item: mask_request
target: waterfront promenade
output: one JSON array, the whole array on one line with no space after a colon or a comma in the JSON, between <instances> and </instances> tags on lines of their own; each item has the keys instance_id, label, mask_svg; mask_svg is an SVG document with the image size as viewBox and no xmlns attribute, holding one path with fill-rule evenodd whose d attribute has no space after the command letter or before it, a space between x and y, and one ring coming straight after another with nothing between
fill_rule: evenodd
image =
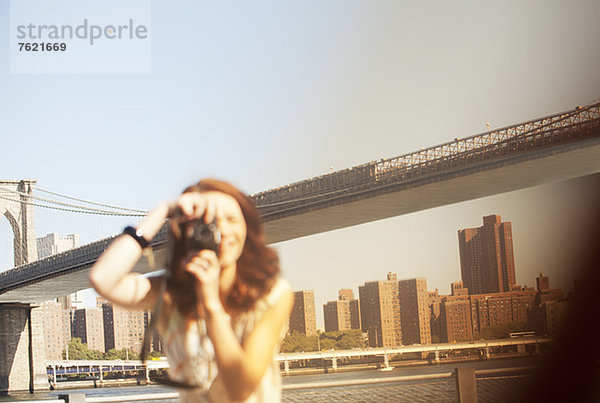
<instances>
[{"instance_id":1,"label":"waterfront promenade","mask_svg":"<svg viewBox=\"0 0 600 403\"><path fill-rule=\"evenodd\" d=\"M476 372L476 389L479 402L508 402L514 400L522 388L530 380L536 364L535 358L529 357L507 359L399 367L386 371L371 370L335 373L287 376L283 377L283 402L321 402L326 401L349 402L405 401L420 402L458 402L455 368L473 368ZM144 402L177 402L175 390L159 385L139 386L58 391L22 396L25 400L63 401L58 399L61 394L85 394L85 402L139 401ZM0 398L0 402L16 401L17 397Z\"/></svg>"}]
</instances>

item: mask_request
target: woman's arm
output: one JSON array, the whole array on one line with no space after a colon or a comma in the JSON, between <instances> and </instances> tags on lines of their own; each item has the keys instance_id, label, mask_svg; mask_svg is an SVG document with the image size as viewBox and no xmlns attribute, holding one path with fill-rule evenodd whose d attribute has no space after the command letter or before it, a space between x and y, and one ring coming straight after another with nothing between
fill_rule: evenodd
<instances>
[{"instance_id":1,"label":"woman's arm","mask_svg":"<svg viewBox=\"0 0 600 403\"><path fill-rule=\"evenodd\" d=\"M205 305L204 310L208 334L213 344L220 376L232 400L244 400L252 394L260 382L267 368L272 363L274 350L279 344L282 330L287 323L293 304L293 298L291 290L287 290L269 309L241 345L232 330L229 316L224 310L221 304L215 304L211 307Z\"/></svg>"},{"instance_id":2,"label":"woman's arm","mask_svg":"<svg viewBox=\"0 0 600 403\"><path fill-rule=\"evenodd\" d=\"M131 236L122 235L113 241L93 266L90 272L90 281L95 290L103 297L120 306L131 309L151 309L155 304L159 293L158 278L149 279L139 274L130 272L142 255L142 250L139 244ZM163 203L158 206L145 217L136 228L142 230L145 239L150 240L158 233L169 213L169 204Z\"/></svg>"}]
</instances>

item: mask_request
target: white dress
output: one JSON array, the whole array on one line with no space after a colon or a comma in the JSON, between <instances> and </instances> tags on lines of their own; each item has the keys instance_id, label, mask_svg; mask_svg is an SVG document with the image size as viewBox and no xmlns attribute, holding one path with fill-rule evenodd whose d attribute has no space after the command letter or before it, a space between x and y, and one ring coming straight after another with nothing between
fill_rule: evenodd
<instances>
[{"instance_id":1,"label":"white dress","mask_svg":"<svg viewBox=\"0 0 600 403\"><path fill-rule=\"evenodd\" d=\"M201 386L195 389L180 389L180 402L230 402L225 386L218 374L213 345L207 334L204 320L198 320L187 327L184 318L176 310L170 318L166 330L162 336L170 366L170 378L175 381ZM290 289L289 284L280 276L271 290L267 295L256 302L253 309L232 319L232 328L239 341L243 343L246 336L250 334L265 312L279 300L284 293ZM279 352L279 342L273 353L272 362L267 368L259 384L255 390L244 402L281 402L281 379L279 365L276 359ZM284 338L287 331L287 323L280 331L280 342Z\"/></svg>"}]
</instances>

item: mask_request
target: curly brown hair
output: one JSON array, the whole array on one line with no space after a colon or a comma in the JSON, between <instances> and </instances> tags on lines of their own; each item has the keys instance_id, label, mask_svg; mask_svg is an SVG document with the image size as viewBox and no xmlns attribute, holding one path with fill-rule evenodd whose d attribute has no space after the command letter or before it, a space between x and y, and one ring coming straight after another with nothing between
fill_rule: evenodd
<instances>
[{"instance_id":1,"label":"curly brown hair","mask_svg":"<svg viewBox=\"0 0 600 403\"><path fill-rule=\"evenodd\" d=\"M276 278L280 272L277 253L271 248L266 245L261 217L253 200L229 183L214 179L205 179L185 189L183 193L217 191L228 195L234 198L240 206L247 228L247 235L242 252L237 262L237 268L234 283L226 301L226 308L232 311L244 312L249 310L253 307L254 303L270 291ZM170 251L167 266L169 273L167 280L167 292L174 305L185 317L196 318L196 297L194 288L195 280L190 273L184 270L180 263L187 253L177 219L172 219L170 225Z\"/></svg>"}]
</instances>

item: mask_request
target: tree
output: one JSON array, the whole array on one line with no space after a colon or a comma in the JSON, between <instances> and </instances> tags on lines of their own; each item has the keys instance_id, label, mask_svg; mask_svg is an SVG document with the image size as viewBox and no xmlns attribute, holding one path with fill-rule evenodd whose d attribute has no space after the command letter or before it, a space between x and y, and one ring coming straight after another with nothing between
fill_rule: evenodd
<instances>
[{"instance_id":1,"label":"tree","mask_svg":"<svg viewBox=\"0 0 600 403\"><path fill-rule=\"evenodd\" d=\"M290 352L313 351L309 349L310 343L306 335L303 334L296 331L291 332L293 333L288 334L281 344L281 352Z\"/></svg>"},{"instance_id":2,"label":"tree","mask_svg":"<svg viewBox=\"0 0 600 403\"><path fill-rule=\"evenodd\" d=\"M101 360L105 359L104 357L104 353L101 352L101 351L90 349L88 347L87 356L86 360Z\"/></svg>"},{"instance_id":3,"label":"tree","mask_svg":"<svg viewBox=\"0 0 600 403\"><path fill-rule=\"evenodd\" d=\"M321 349L328 349L345 350L355 348L363 348L364 343L361 331L357 329L353 329L349 330L325 332L320 334Z\"/></svg>"},{"instance_id":4,"label":"tree","mask_svg":"<svg viewBox=\"0 0 600 403\"><path fill-rule=\"evenodd\" d=\"M105 359L104 355L101 351L90 349L88 348L87 344L83 343L80 338L72 338L67 344L69 360L101 360ZM66 348L62 353L63 359L66 359Z\"/></svg>"},{"instance_id":5,"label":"tree","mask_svg":"<svg viewBox=\"0 0 600 403\"><path fill-rule=\"evenodd\" d=\"M158 358L163 357L163 354L159 351L152 351L147 354L148 359L149 358Z\"/></svg>"},{"instance_id":6,"label":"tree","mask_svg":"<svg viewBox=\"0 0 600 403\"><path fill-rule=\"evenodd\" d=\"M284 352L318 351L319 346L321 350L343 350L355 348L362 348L364 343L361 331L357 329L351 329L353 330L335 331L321 333L317 336L307 336L301 333L295 331L287 335L281 346L281 351Z\"/></svg>"},{"instance_id":7,"label":"tree","mask_svg":"<svg viewBox=\"0 0 600 403\"><path fill-rule=\"evenodd\" d=\"M116 360L121 359L120 356L120 355L117 350L113 348L105 353L104 359L107 360Z\"/></svg>"},{"instance_id":8,"label":"tree","mask_svg":"<svg viewBox=\"0 0 600 403\"><path fill-rule=\"evenodd\" d=\"M82 343L81 338L73 338L67 342L67 348L62 352L63 359L66 359L66 350L68 349L69 360L83 360L87 359L88 352L88 348L86 344Z\"/></svg>"},{"instance_id":9,"label":"tree","mask_svg":"<svg viewBox=\"0 0 600 403\"><path fill-rule=\"evenodd\" d=\"M120 350L112 349L104 354L104 360L136 360L140 359L140 355L131 349L122 349ZM160 352L159 355L160 357Z\"/></svg>"},{"instance_id":10,"label":"tree","mask_svg":"<svg viewBox=\"0 0 600 403\"><path fill-rule=\"evenodd\" d=\"M507 324L491 326L483 329L478 333L477 337L484 339L498 339L505 338L509 337L510 333L524 331L527 325L523 322L511 322Z\"/></svg>"}]
</instances>

